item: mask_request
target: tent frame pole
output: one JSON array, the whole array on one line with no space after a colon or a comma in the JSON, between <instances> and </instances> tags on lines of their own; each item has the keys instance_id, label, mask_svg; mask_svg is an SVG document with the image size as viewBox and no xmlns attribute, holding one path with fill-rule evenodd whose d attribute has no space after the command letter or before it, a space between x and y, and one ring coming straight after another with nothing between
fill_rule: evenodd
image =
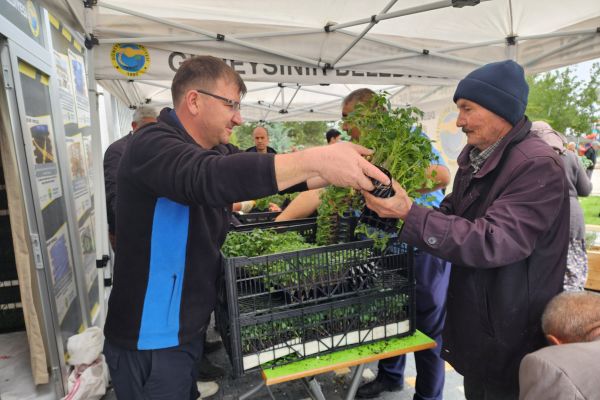
<instances>
[{"instance_id":1,"label":"tent frame pole","mask_svg":"<svg viewBox=\"0 0 600 400\"><path fill-rule=\"evenodd\" d=\"M370 37L364 39L377 43L386 45L398 49L412 52L413 54L405 54L394 56L387 56L353 61L351 62L341 63L335 66L336 68L340 69L372 63L376 61L389 61L426 55L429 56L434 56L454 61L462 62L479 66L483 65L486 63L478 61L445 54L437 50L433 51L425 49L421 49L407 46L403 46L390 41ZM356 34L349 32L342 32L345 34L353 36Z\"/></svg>"},{"instance_id":2,"label":"tent frame pole","mask_svg":"<svg viewBox=\"0 0 600 400\"><path fill-rule=\"evenodd\" d=\"M341 59L371 30L379 21L371 19L371 21L363 30L352 42L352 43L343 50L335 60L331 62L332 67L336 65L339 61ZM380 14L386 14L389 10L398 0L391 0L384 8Z\"/></svg>"},{"instance_id":3,"label":"tent frame pole","mask_svg":"<svg viewBox=\"0 0 600 400\"><path fill-rule=\"evenodd\" d=\"M283 84L284 86L289 88L300 87L304 91L312 93L325 95L329 96L336 97L344 98L346 96L333 93L317 90L311 88L307 88L306 85L296 84Z\"/></svg>"},{"instance_id":4,"label":"tent frame pole","mask_svg":"<svg viewBox=\"0 0 600 400\"><path fill-rule=\"evenodd\" d=\"M123 37L99 39L99 43L104 44L110 44L128 42L145 43L180 42L214 41L212 38L208 38L204 35L176 35L172 36L143 36ZM265 33L232 34L227 37L238 39L249 39L266 38L292 36L307 34L319 34L324 31L321 29L306 29L304 30L284 31ZM114 30L115 33L121 34L121 31Z\"/></svg>"},{"instance_id":5,"label":"tent frame pole","mask_svg":"<svg viewBox=\"0 0 600 400\"><path fill-rule=\"evenodd\" d=\"M526 68L531 66L541 60L546 58L551 55L553 55L562 51L567 48L572 48L592 38L595 35L591 35L579 39L579 40L572 41L556 48L552 49L533 58L522 64Z\"/></svg>"},{"instance_id":6,"label":"tent frame pole","mask_svg":"<svg viewBox=\"0 0 600 400\"><path fill-rule=\"evenodd\" d=\"M102 7L159 23L176 28L192 32L210 37L217 41L229 42L229 43L270 54L272 54L320 68L322 67L321 62L304 57L295 55L285 52L277 51L266 47L253 44L231 37L196 28L188 25L172 22L163 18L154 17L150 15L131 10L110 4L103 1L99 1L98 6Z\"/></svg>"},{"instance_id":7,"label":"tent frame pole","mask_svg":"<svg viewBox=\"0 0 600 400\"><path fill-rule=\"evenodd\" d=\"M444 8L452 6L452 0L443 0L437 2L421 6L412 7L394 12L385 14L374 15L370 17L344 23L341 23L328 26L328 31L333 31L353 26L365 24L371 22L380 22L380 21L423 12ZM481 0L482 2L491 0Z\"/></svg>"},{"instance_id":8,"label":"tent frame pole","mask_svg":"<svg viewBox=\"0 0 600 400\"><path fill-rule=\"evenodd\" d=\"M290 99L288 103L285 107L284 109L287 113L287 111L289 108L294 99L300 90L302 86L300 85L298 85L298 86L293 94ZM283 91L283 88L282 89Z\"/></svg>"}]
</instances>

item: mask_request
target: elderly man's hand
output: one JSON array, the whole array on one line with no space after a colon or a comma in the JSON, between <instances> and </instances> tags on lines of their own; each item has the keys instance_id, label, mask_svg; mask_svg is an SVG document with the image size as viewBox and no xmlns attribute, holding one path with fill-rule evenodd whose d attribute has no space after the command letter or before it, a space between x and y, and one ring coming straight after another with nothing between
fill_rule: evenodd
<instances>
[{"instance_id":1,"label":"elderly man's hand","mask_svg":"<svg viewBox=\"0 0 600 400\"><path fill-rule=\"evenodd\" d=\"M394 179L392 182L392 186L395 192L394 196L390 198L379 198L363 190L363 195L365 199L367 207L376 212L381 218L398 218L403 220L407 217L413 202L402 187Z\"/></svg>"},{"instance_id":2,"label":"elderly man's hand","mask_svg":"<svg viewBox=\"0 0 600 400\"><path fill-rule=\"evenodd\" d=\"M374 152L360 145L347 142L339 142L333 145L324 146L319 148L320 151L317 168L320 176L333 185L345 187L351 187L361 190L373 190L374 186L368 177L371 177L385 184L389 184L389 178L380 170L366 160L363 156L370 155Z\"/></svg>"}]
</instances>

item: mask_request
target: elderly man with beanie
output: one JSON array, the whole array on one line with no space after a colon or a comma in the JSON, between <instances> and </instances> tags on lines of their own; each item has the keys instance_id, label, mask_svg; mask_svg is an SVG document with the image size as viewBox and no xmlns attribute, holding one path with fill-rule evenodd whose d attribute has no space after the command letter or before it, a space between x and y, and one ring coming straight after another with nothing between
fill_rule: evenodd
<instances>
[{"instance_id":1,"label":"elderly man with beanie","mask_svg":"<svg viewBox=\"0 0 600 400\"><path fill-rule=\"evenodd\" d=\"M441 203L439 209L424 208L414 203L401 186L394 182L395 196L383 200L364 192L367 205L383 217L401 218L404 224L399 236L401 240L452 263L447 302L447 315L443 335L442 357L464 376L465 398L470 399L519 399L518 374L520 361L526 354L545 346L545 339L539 322L545 305L562 290L569 237L569 194L563 164L558 154L540 138L530 132L531 123L524 114L527 104L528 88L522 67L512 60L488 64L470 73L459 84L453 97L459 111L457 122L467 137L467 143L458 158L458 168L452 192Z\"/></svg>"}]
</instances>

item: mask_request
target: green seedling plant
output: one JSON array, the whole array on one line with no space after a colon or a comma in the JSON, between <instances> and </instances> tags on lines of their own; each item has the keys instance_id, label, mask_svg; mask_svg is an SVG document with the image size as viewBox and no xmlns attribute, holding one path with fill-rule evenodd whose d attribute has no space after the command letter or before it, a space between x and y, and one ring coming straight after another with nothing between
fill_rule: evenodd
<instances>
[{"instance_id":1,"label":"green seedling plant","mask_svg":"<svg viewBox=\"0 0 600 400\"><path fill-rule=\"evenodd\" d=\"M430 178L426 175L432 161L438 159L434 154L431 142L422 132L420 121L423 115L422 111L415 107L397 108L391 108L387 93L375 94L368 102L356 104L354 110L345 118L345 122L350 126L358 128L361 133L358 143L375 151L370 160L374 164L382 167L388 170L393 178L403 187L411 198L419 197L423 191L433 188L435 173ZM358 226L358 231L375 240L379 247L385 247L390 235L371 231L364 227ZM402 221L398 222L398 229L402 227Z\"/></svg>"},{"instance_id":2,"label":"green seedling plant","mask_svg":"<svg viewBox=\"0 0 600 400\"><path fill-rule=\"evenodd\" d=\"M259 199L257 199L253 208L254 210L263 212L264 211L268 211L271 203L275 204L280 207L282 207L286 200L290 201L294 199L297 195L297 193L292 193L290 194L277 194L269 196Z\"/></svg>"}]
</instances>

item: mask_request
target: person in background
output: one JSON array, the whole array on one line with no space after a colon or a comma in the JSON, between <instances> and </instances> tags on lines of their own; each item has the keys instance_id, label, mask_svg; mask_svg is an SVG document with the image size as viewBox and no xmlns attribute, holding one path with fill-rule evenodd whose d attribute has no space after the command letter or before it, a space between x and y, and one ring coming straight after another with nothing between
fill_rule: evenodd
<instances>
[{"instance_id":1,"label":"person in background","mask_svg":"<svg viewBox=\"0 0 600 400\"><path fill-rule=\"evenodd\" d=\"M578 400L598 399L600 395L600 385L598 379L600 375L600 308L600 295L589 292L563 292L549 302L542 317L542 329L551 346L543 348L525 356L521 363L519 373L520 391L519 400L563 400L567 399Z\"/></svg>"},{"instance_id":2,"label":"person in background","mask_svg":"<svg viewBox=\"0 0 600 400\"><path fill-rule=\"evenodd\" d=\"M341 140L341 134L338 130L334 129L331 129L326 132L326 139L328 144L332 144L337 142Z\"/></svg>"},{"instance_id":3,"label":"person in background","mask_svg":"<svg viewBox=\"0 0 600 400\"><path fill-rule=\"evenodd\" d=\"M104 175L106 199L107 218L109 233L109 238L113 251L116 247L115 226L115 218L117 179L117 172L121 158L132 135L145 125L156 122L158 114L158 109L144 105L138 107L133 114L131 124L132 130L126 135L115 141L109 145L104 155Z\"/></svg>"},{"instance_id":4,"label":"person in background","mask_svg":"<svg viewBox=\"0 0 600 400\"><path fill-rule=\"evenodd\" d=\"M573 152L565 150L564 145L565 141L564 136L557 132L548 124L542 121L534 121L532 125L531 131L541 138L552 147L563 159L569 189L570 209L570 226L569 243L567 259L567 268L564 280L564 291L583 291L586 282L588 273L588 260L585 242L585 225L583 212L577 196L588 196L592 189L592 184L586 173L585 169L578 156Z\"/></svg>"},{"instance_id":5,"label":"person in background","mask_svg":"<svg viewBox=\"0 0 600 400\"><path fill-rule=\"evenodd\" d=\"M373 190L370 177L389 184L389 178L362 157L373 152L352 143L340 143L282 155L242 152L229 142L233 128L241 124L240 100L246 90L242 77L221 59L209 56L196 56L183 61L173 79L171 90L174 109L166 108L161 111L157 123L148 125L130 139L121 160L117 175L117 245L114 276L104 331L104 353L116 394L119 399L136 400L149 399L178 400L198 398L197 365L202 356L205 335L217 298L217 281L222 272L220 250L229 228L232 203L262 197L286 190L306 190L330 184Z\"/></svg>"},{"instance_id":6,"label":"person in background","mask_svg":"<svg viewBox=\"0 0 600 400\"><path fill-rule=\"evenodd\" d=\"M575 153L576 153L576 143L571 141L567 145L567 150L571 151Z\"/></svg>"},{"instance_id":7,"label":"person in background","mask_svg":"<svg viewBox=\"0 0 600 400\"><path fill-rule=\"evenodd\" d=\"M591 161L591 163L586 170L587 176L591 179L596 163L597 155L597 151L600 147L600 142L596 141L592 141L590 145L585 151L584 155L587 159Z\"/></svg>"},{"instance_id":8,"label":"person in background","mask_svg":"<svg viewBox=\"0 0 600 400\"><path fill-rule=\"evenodd\" d=\"M246 150L248 152L269 153L274 154L278 153L272 148L268 146L269 140L268 131L266 127L261 126L257 126L253 131L252 135L254 140L255 146L251 147Z\"/></svg>"},{"instance_id":9,"label":"person in background","mask_svg":"<svg viewBox=\"0 0 600 400\"><path fill-rule=\"evenodd\" d=\"M464 377L465 398L469 400L502 399L517 399L519 394L518 379L520 362L525 355L544 346L545 340L539 321L546 304L563 289L569 238L569 194L563 162L553 149L530 131L531 123L525 115L529 90L522 67L513 61L507 60L485 65L469 73L458 85L453 98L458 108L457 124L467 136L467 143L458 157L458 169L451 194L445 197L438 210L420 206L411 199L397 182L392 182L396 195L386 199L377 198L364 191L365 203L381 217L402 219L404 223L398 240L452 262L446 307L447 313L443 334L442 356Z\"/></svg>"},{"instance_id":10,"label":"person in background","mask_svg":"<svg viewBox=\"0 0 600 400\"><path fill-rule=\"evenodd\" d=\"M414 271L416 283L416 328L435 340L437 347L414 353L417 372L414 400L442 400L443 390L445 378L444 360L440 356L442 345L442 331L444 323L446 295L450 273L450 263L428 253L415 249L414 256ZM387 391L398 391L403 390L406 355L381 360L378 364L378 373L376 379L361 386L357 392L357 398L375 398ZM434 186L415 201L426 207L438 207L443 197L441 189L446 187L450 181L450 173L438 151L433 149L438 161L432 161L426 175L435 181ZM357 104L367 103L375 94L371 89L363 88L354 91L346 96L342 104L342 118L353 112ZM344 123L343 128L356 142L362 134L358 128Z\"/></svg>"},{"instance_id":11,"label":"person in background","mask_svg":"<svg viewBox=\"0 0 600 400\"><path fill-rule=\"evenodd\" d=\"M290 202L280 215L275 218L275 222L285 221L302 218L306 218L315 215L318 208L321 202L320 197L323 189L315 189L307 191L298 194L295 199ZM328 144L334 144L341 140L341 133L335 129L331 129L326 132L326 139Z\"/></svg>"}]
</instances>

